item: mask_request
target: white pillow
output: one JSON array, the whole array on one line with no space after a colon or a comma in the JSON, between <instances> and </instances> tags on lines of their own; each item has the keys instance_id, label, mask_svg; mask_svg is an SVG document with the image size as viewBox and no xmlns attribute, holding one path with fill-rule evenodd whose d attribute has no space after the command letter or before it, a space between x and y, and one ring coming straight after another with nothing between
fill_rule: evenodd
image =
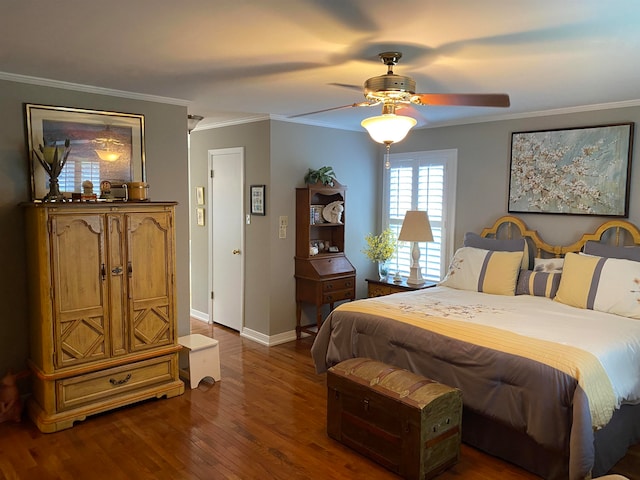
<instances>
[{"instance_id":1,"label":"white pillow","mask_svg":"<svg viewBox=\"0 0 640 480\"><path fill-rule=\"evenodd\" d=\"M514 295L519 271L523 256L523 252L490 251L471 247L463 247L457 250L449 267L447 276L438 284L457 289L504 295Z\"/></svg>"},{"instance_id":2,"label":"white pillow","mask_svg":"<svg viewBox=\"0 0 640 480\"><path fill-rule=\"evenodd\" d=\"M534 271L539 272L562 272L564 260L563 258L534 258Z\"/></svg>"}]
</instances>

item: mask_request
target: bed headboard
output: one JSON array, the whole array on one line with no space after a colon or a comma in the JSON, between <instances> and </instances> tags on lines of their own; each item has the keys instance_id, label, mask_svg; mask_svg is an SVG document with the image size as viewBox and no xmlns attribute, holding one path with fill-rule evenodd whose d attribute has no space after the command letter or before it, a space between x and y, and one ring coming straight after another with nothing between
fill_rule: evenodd
<instances>
[{"instance_id":1,"label":"bed headboard","mask_svg":"<svg viewBox=\"0 0 640 480\"><path fill-rule=\"evenodd\" d=\"M576 242L566 246L547 244L539 235L537 231L529 229L521 218L509 215L497 219L493 226L484 228L481 233L481 237L502 238L510 239L515 238L524 238L529 245L534 257L542 258L553 257L561 257L570 252L580 252L587 241L598 241L617 246L630 245L640 245L640 230L633 223L623 220L608 220L598 227L594 233L586 233Z\"/></svg>"}]
</instances>

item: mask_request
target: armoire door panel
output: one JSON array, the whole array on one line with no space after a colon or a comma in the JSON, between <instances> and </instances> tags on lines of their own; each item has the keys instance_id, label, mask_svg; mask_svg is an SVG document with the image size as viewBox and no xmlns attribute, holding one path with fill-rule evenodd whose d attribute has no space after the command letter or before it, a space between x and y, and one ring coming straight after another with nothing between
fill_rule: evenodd
<instances>
[{"instance_id":1,"label":"armoire door panel","mask_svg":"<svg viewBox=\"0 0 640 480\"><path fill-rule=\"evenodd\" d=\"M125 223L123 214L107 214L108 242L108 256L107 277L109 285L110 302L111 336L112 356L125 355L128 351L127 340L127 315L126 294L127 284L126 280Z\"/></svg>"},{"instance_id":2,"label":"armoire door panel","mask_svg":"<svg viewBox=\"0 0 640 480\"><path fill-rule=\"evenodd\" d=\"M154 213L133 213L128 215L128 236L127 249L128 259L129 311L131 331L129 333L131 350L134 351L174 342L173 331L170 327L174 318L173 305L173 253L171 216L162 212Z\"/></svg>"},{"instance_id":3,"label":"armoire door panel","mask_svg":"<svg viewBox=\"0 0 640 480\"><path fill-rule=\"evenodd\" d=\"M108 355L108 303L106 295L106 262L104 256L105 247L103 218L99 215L58 215L51 218L50 240L52 249L52 272L54 272L54 332L61 348L56 351L56 363L61 367L104 358Z\"/></svg>"},{"instance_id":4,"label":"armoire door panel","mask_svg":"<svg viewBox=\"0 0 640 480\"><path fill-rule=\"evenodd\" d=\"M134 306L133 320L134 330L133 347L140 348L169 343L172 339L170 333L171 321L169 315L170 305L157 305L147 308L143 307L145 302L140 302L140 304Z\"/></svg>"},{"instance_id":5,"label":"armoire door panel","mask_svg":"<svg viewBox=\"0 0 640 480\"><path fill-rule=\"evenodd\" d=\"M57 342L61 347L58 351L60 365L67 365L83 361L99 360L104 358L109 355L105 350L105 336L104 319L100 316L91 317L89 316L79 319L73 319L69 321L60 321L60 327L61 335Z\"/></svg>"}]
</instances>

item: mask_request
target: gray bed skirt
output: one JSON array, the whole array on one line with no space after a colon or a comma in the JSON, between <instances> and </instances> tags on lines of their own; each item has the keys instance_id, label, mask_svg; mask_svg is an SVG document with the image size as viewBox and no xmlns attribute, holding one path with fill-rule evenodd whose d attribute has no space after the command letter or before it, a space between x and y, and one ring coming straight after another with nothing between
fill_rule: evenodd
<instances>
[{"instance_id":1,"label":"gray bed skirt","mask_svg":"<svg viewBox=\"0 0 640 480\"><path fill-rule=\"evenodd\" d=\"M569 478L569 459L566 453L546 449L535 442L528 436L497 421L466 408L463 412L462 433L463 442L486 453L510 462L530 472L550 480L563 480ZM625 405L615 413L610 423L604 428L595 433L595 460L592 474L594 478L606 474L625 454L630 446L640 442L640 406Z\"/></svg>"}]
</instances>

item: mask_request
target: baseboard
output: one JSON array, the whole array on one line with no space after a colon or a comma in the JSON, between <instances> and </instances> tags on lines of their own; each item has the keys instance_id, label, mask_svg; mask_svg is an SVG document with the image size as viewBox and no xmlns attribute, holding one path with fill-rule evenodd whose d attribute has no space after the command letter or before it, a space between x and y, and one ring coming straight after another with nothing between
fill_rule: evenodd
<instances>
[{"instance_id":1,"label":"baseboard","mask_svg":"<svg viewBox=\"0 0 640 480\"><path fill-rule=\"evenodd\" d=\"M240 334L243 337L261 344L267 346L273 346L285 343L296 340L296 334L295 330L271 336L264 334L248 328L243 328Z\"/></svg>"},{"instance_id":2,"label":"baseboard","mask_svg":"<svg viewBox=\"0 0 640 480\"><path fill-rule=\"evenodd\" d=\"M192 309L190 311L190 315L191 317L204 322L209 323L209 314Z\"/></svg>"},{"instance_id":3,"label":"baseboard","mask_svg":"<svg viewBox=\"0 0 640 480\"><path fill-rule=\"evenodd\" d=\"M296 340L296 334L294 330L271 336L264 334L248 328L243 328L240 333L240 336L256 342L266 346L274 346ZM192 309L191 309L190 314L192 318L204 322L209 323L209 314Z\"/></svg>"}]
</instances>

